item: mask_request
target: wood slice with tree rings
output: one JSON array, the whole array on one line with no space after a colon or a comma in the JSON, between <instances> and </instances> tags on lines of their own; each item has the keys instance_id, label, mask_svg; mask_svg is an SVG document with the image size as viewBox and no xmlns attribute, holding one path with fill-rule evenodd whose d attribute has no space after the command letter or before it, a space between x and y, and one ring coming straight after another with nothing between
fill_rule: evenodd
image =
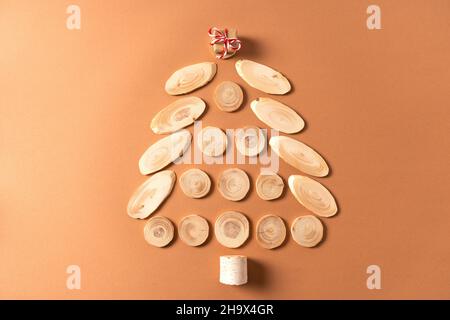
<instances>
[{"instance_id":1,"label":"wood slice with tree rings","mask_svg":"<svg viewBox=\"0 0 450 320\"><path fill-rule=\"evenodd\" d=\"M285 225L283 221L280 217L275 215L270 214L264 216L258 221L256 229L256 238L259 244L264 248L268 249L272 249L280 246L284 241L286 237L286 229Z\"/></svg>"},{"instance_id":2,"label":"wood slice with tree rings","mask_svg":"<svg viewBox=\"0 0 450 320\"><path fill-rule=\"evenodd\" d=\"M217 186L220 193L224 198L233 201L240 201L246 196L249 191L250 187L250 181L248 175L243 170L236 168L230 168L222 172L219 177Z\"/></svg>"},{"instance_id":3,"label":"wood slice with tree rings","mask_svg":"<svg viewBox=\"0 0 450 320\"><path fill-rule=\"evenodd\" d=\"M158 171L162 169L182 156L188 149L191 143L192 136L190 132L186 130L181 130L159 140L148 148L141 157L139 161L139 167L141 174L146 175Z\"/></svg>"},{"instance_id":4,"label":"wood slice with tree rings","mask_svg":"<svg viewBox=\"0 0 450 320\"><path fill-rule=\"evenodd\" d=\"M170 194L173 189L176 179L175 171L169 170L165 170L154 174L147 179L133 194L128 203L127 210L129 216L136 219L145 219L158 209L162 203Z\"/></svg>"},{"instance_id":5,"label":"wood slice with tree rings","mask_svg":"<svg viewBox=\"0 0 450 320\"><path fill-rule=\"evenodd\" d=\"M283 180L280 176L275 173L271 172L272 173L263 173L258 176L255 184L256 186L256 191L259 197L263 200L273 200L278 198L282 195L284 188L284 184Z\"/></svg>"},{"instance_id":6,"label":"wood slice with tree rings","mask_svg":"<svg viewBox=\"0 0 450 320\"><path fill-rule=\"evenodd\" d=\"M150 126L152 130L155 134L162 134L171 133L190 125L202 115L205 110L206 106L205 102L200 98L192 96L193 97L183 97L173 102L157 113L155 117L152 120Z\"/></svg>"},{"instance_id":7,"label":"wood slice with tree rings","mask_svg":"<svg viewBox=\"0 0 450 320\"><path fill-rule=\"evenodd\" d=\"M333 196L327 188L320 183L308 177L299 175L291 175L288 180L289 187L296 200L302 204L306 208L321 217L330 217L335 215L338 210L336 202Z\"/></svg>"},{"instance_id":8,"label":"wood slice with tree rings","mask_svg":"<svg viewBox=\"0 0 450 320\"><path fill-rule=\"evenodd\" d=\"M249 222L245 215L239 212L235 211L228 211L221 214L217 219L215 223L215 235L217 240L224 246L230 248L238 248L248 239L249 235Z\"/></svg>"},{"instance_id":9,"label":"wood slice with tree rings","mask_svg":"<svg viewBox=\"0 0 450 320\"><path fill-rule=\"evenodd\" d=\"M197 137L197 145L202 152L203 153L208 156L215 157L222 155L225 151L227 147L227 137L223 131L220 128L208 126L200 130Z\"/></svg>"},{"instance_id":10,"label":"wood slice with tree rings","mask_svg":"<svg viewBox=\"0 0 450 320\"><path fill-rule=\"evenodd\" d=\"M305 124L304 120L293 109L274 99L262 97L264 98L258 98L252 101L250 105L252 110L259 120L263 122L270 127L284 133L291 134L300 132L304 128Z\"/></svg>"},{"instance_id":11,"label":"wood slice with tree rings","mask_svg":"<svg viewBox=\"0 0 450 320\"><path fill-rule=\"evenodd\" d=\"M208 175L203 171L199 169L194 168L186 171L180 176L179 180L180 186L185 195L191 198L201 198L207 195L210 190L211 185L211 181Z\"/></svg>"},{"instance_id":12,"label":"wood slice with tree rings","mask_svg":"<svg viewBox=\"0 0 450 320\"><path fill-rule=\"evenodd\" d=\"M198 215L190 215L185 217L181 220L179 224L178 229L179 236L183 242L190 246L198 246L202 244L207 240L209 233L209 226L207 221L202 217Z\"/></svg>"},{"instance_id":13,"label":"wood slice with tree rings","mask_svg":"<svg viewBox=\"0 0 450 320\"><path fill-rule=\"evenodd\" d=\"M321 177L327 176L329 172L329 168L326 162L319 153L318 153L313 149L300 141L284 136L272 136L270 139L269 144L273 151L287 163L297 169L312 176Z\"/></svg>"},{"instance_id":14,"label":"wood slice with tree rings","mask_svg":"<svg viewBox=\"0 0 450 320\"><path fill-rule=\"evenodd\" d=\"M300 245L306 247L313 247L320 243L323 237L323 225L319 219L312 215L305 216L301 216L296 218L292 224L291 229L291 233L294 240L296 242Z\"/></svg>"},{"instance_id":15,"label":"wood slice with tree rings","mask_svg":"<svg viewBox=\"0 0 450 320\"><path fill-rule=\"evenodd\" d=\"M165 87L166 92L171 95L178 95L188 93L193 91L205 85L213 79L216 73L217 67L215 63L208 62L200 63L184 67L174 72L169 78L166 82Z\"/></svg>"},{"instance_id":16,"label":"wood slice with tree rings","mask_svg":"<svg viewBox=\"0 0 450 320\"><path fill-rule=\"evenodd\" d=\"M265 65L248 60L238 60L235 65L237 72L241 78L245 81L251 86L266 93L280 95L288 93L291 89L291 86L287 78L285 77L279 72Z\"/></svg>"},{"instance_id":17,"label":"wood slice with tree rings","mask_svg":"<svg viewBox=\"0 0 450 320\"><path fill-rule=\"evenodd\" d=\"M215 103L220 110L227 112L232 112L238 109L241 105L243 101L243 91L239 85L231 81L224 81L217 86L214 93L214 99Z\"/></svg>"},{"instance_id":18,"label":"wood slice with tree rings","mask_svg":"<svg viewBox=\"0 0 450 320\"><path fill-rule=\"evenodd\" d=\"M147 243L156 247L164 247L168 245L173 239L174 235L174 227L171 221L165 217L161 216L157 216L149 219L144 227L144 237Z\"/></svg>"},{"instance_id":19,"label":"wood slice with tree rings","mask_svg":"<svg viewBox=\"0 0 450 320\"><path fill-rule=\"evenodd\" d=\"M237 129L235 136L236 148L242 155L250 157L256 156L261 153L264 149L266 143L266 139L263 130L255 126L245 126L247 127Z\"/></svg>"}]
</instances>

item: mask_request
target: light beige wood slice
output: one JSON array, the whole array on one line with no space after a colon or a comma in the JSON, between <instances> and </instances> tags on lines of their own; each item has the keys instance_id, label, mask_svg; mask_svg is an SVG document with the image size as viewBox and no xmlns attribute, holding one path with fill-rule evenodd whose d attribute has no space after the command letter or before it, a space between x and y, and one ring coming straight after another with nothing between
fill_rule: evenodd
<instances>
[{"instance_id":1,"label":"light beige wood slice","mask_svg":"<svg viewBox=\"0 0 450 320\"><path fill-rule=\"evenodd\" d=\"M238 248L248 239L249 235L249 222L245 215L239 212L235 211L228 211L221 214L218 218L215 223L215 235L218 241L224 246L230 248Z\"/></svg>"},{"instance_id":2,"label":"light beige wood slice","mask_svg":"<svg viewBox=\"0 0 450 320\"><path fill-rule=\"evenodd\" d=\"M275 173L271 172L264 172L257 177L256 184L256 191L259 197L264 200L273 200L278 198L282 195L284 188L284 183L281 177Z\"/></svg>"},{"instance_id":3,"label":"light beige wood slice","mask_svg":"<svg viewBox=\"0 0 450 320\"><path fill-rule=\"evenodd\" d=\"M297 169L312 176L321 177L327 176L329 172L329 168L326 162L319 153L318 153L313 149L300 141L284 136L272 136L270 139L269 144L273 151L287 163Z\"/></svg>"},{"instance_id":4,"label":"light beige wood slice","mask_svg":"<svg viewBox=\"0 0 450 320\"><path fill-rule=\"evenodd\" d=\"M223 155L226 149L227 145L227 138L224 132L220 128L208 126L200 130L197 137L197 145L202 152L203 153L208 156L215 157Z\"/></svg>"},{"instance_id":5,"label":"light beige wood slice","mask_svg":"<svg viewBox=\"0 0 450 320\"><path fill-rule=\"evenodd\" d=\"M192 136L188 130L181 130L159 140L148 148L139 160L139 166L141 174L146 175L158 171L162 169L182 156L188 149L191 143Z\"/></svg>"},{"instance_id":6,"label":"light beige wood slice","mask_svg":"<svg viewBox=\"0 0 450 320\"><path fill-rule=\"evenodd\" d=\"M174 186L176 179L175 171L169 170L164 170L153 175L146 180L133 194L128 203L127 210L129 216L136 219L145 219L158 209L162 203L170 194Z\"/></svg>"},{"instance_id":7,"label":"light beige wood slice","mask_svg":"<svg viewBox=\"0 0 450 320\"><path fill-rule=\"evenodd\" d=\"M198 215L190 215L183 218L180 222L178 228L178 232L180 237L183 242L190 246L198 246L202 244L207 240L209 233L209 226L207 221L202 217Z\"/></svg>"},{"instance_id":8,"label":"light beige wood slice","mask_svg":"<svg viewBox=\"0 0 450 320\"><path fill-rule=\"evenodd\" d=\"M147 242L151 245L158 247L164 247L168 245L173 239L174 235L174 227L171 221L165 217L161 216L156 216L158 217L153 217L148 220L144 227L144 237Z\"/></svg>"},{"instance_id":9,"label":"light beige wood slice","mask_svg":"<svg viewBox=\"0 0 450 320\"><path fill-rule=\"evenodd\" d=\"M178 95L188 93L193 91L205 85L214 78L217 68L216 64L211 62L205 62L187 66L180 69L173 73L166 82L165 87L166 92L171 95Z\"/></svg>"},{"instance_id":10,"label":"light beige wood slice","mask_svg":"<svg viewBox=\"0 0 450 320\"><path fill-rule=\"evenodd\" d=\"M280 95L288 93L291 89L291 86L287 78L285 77L279 72L269 67L259 63L249 60L238 60L235 65L237 72L241 78L245 81L251 86L266 93Z\"/></svg>"},{"instance_id":11,"label":"light beige wood slice","mask_svg":"<svg viewBox=\"0 0 450 320\"><path fill-rule=\"evenodd\" d=\"M323 237L323 226L320 220L314 216L310 215L305 216L301 216L295 219L291 227L291 233L294 240L296 242L300 245L306 247L313 247L320 243Z\"/></svg>"},{"instance_id":12,"label":"light beige wood slice","mask_svg":"<svg viewBox=\"0 0 450 320\"><path fill-rule=\"evenodd\" d=\"M205 110L206 106L205 102L200 98L192 96L193 97L183 97L173 102L157 113L155 117L152 119L150 127L155 134L162 134L171 133L190 125L202 115Z\"/></svg>"},{"instance_id":13,"label":"light beige wood slice","mask_svg":"<svg viewBox=\"0 0 450 320\"><path fill-rule=\"evenodd\" d=\"M236 168L230 168L222 172L219 177L217 186L220 193L224 198L233 201L240 201L246 196L249 191L250 187L250 181L248 175L243 170Z\"/></svg>"},{"instance_id":14,"label":"light beige wood slice","mask_svg":"<svg viewBox=\"0 0 450 320\"><path fill-rule=\"evenodd\" d=\"M291 134L299 132L304 128L305 122L293 109L282 103L273 99L262 97L263 98L258 98L252 101L250 105L252 110L259 120L263 122L270 127L284 133Z\"/></svg>"},{"instance_id":15,"label":"light beige wood slice","mask_svg":"<svg viewBox=\"0 0 450 320\"><path fill-rule=\"evenodd\" d=\"M295 198L306 208L321 217L330 217L336 214L338 210L337 205L333 196L328 189L318 182L308 177L299 175L291 175L288 180L288 184L291 191Z\"/></svg>"},{"instance_id":16,"label":"light beige wood slice","mask_svg":"<svg viewBox=\"0 0 450 320\"><path fill-rule=\"evenodd\" d=\"M258 221L257 226L256 238L259 244L264 248L268 249L272 249L280 246L284 242L286 235L286 228L284 223L282 219L276 215L270 214L264 216Z\"/></svg>"},{"instance_id":17,"label":"light beige wood slice","mask_svg":"<svg viewBox=\"0 0 450 320\"><path fill-rule=\"evenodd\" d=\"M207 195L210 190L211 185L211 181L208 175L203 171L199 169L193 168L195 169L190 169L186 171L180 176L179 180L180 186L185 195L191 198L197 198L195 199L201 198Z\"/></svg>"},{"instance_id":18,"label":"light beige wood slice","mask_svg":"<svg viewBox=\"0 0 450 320\"><path fill-rule=\"evenodd\" d=\"M266 142L265 134L261 129L255 126L248 126L236 130L235 138L236 148L242 155L250 157L256 156L261 153L264 149Z\"/></svg>"},{"instance_id":19,"label":"light beige wood slice","mask_svg":"<svg viewBox=\"0 0 450 320\"><path fill-rule=\"evenodd\" d=\"M224 81L217 86L214 93L214 99L215 103L220 110L227 112L232 112L238 109L241 105L243 101L243 91L239 85L231 81Z\"/></svg>"}]
</instances>

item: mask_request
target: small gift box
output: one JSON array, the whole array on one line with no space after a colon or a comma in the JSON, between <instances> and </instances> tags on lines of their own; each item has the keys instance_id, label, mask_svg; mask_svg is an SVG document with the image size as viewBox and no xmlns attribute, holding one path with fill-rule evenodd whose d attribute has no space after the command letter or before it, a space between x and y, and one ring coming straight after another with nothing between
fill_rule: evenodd
<instances>
[{"instance_id":1,"label":"small gift box","mask_svg":"<svg viewBox=\"0 0 450 320\"><path fill-rule=\"evenodd\" d=\"M226 29L228 28L221 29L214 27L209 30L209 35L211 38L210 44L214 53L218 59L227 59L235 55L235 54L241 47L241 42L237 37L237 33L236 29Z\"/></svg>"}]
</instances>

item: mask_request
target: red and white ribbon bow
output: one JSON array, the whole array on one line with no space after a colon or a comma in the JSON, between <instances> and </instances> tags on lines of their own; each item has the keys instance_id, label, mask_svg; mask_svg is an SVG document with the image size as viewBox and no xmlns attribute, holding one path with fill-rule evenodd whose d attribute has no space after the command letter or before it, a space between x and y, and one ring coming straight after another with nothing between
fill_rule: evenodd
<instances>
[{"instance_id":1,"label":"red and white ribbon bow","mask_svg":"<svg viewBox=\"0 0 450 320\"><path fill-rule=\"evenodd\" d=\"M216 54L216 58L222 59L229 53L234 53L239 50L240 50L241 46L241 41L236 38L232 38L228 37L228 32L227 28L222 31L215 27L211 27L208 32L211 39L210 45L219 44L223 44L223 49L221 53Z\"/></svg>"}]
</instances>

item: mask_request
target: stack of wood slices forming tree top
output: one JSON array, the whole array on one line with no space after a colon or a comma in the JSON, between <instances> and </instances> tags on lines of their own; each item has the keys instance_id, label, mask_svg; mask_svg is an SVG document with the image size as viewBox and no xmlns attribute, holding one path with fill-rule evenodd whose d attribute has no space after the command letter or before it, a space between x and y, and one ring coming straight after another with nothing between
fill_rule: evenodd
<instances>
[{"instance_id":1,"label":"stack of wood slices forming tree top","mask_svg":"<svg viewBox=\"0 0 450 320\"><path fill-rule=\"evenodd\" d=\"M338 210L336 202L330 191L316 179L326 177L329 173L329 166L322 156L310 146L287 135L299 133L305 126L304 120L293 108L274 98L262 96L250 102L250 108L258 120L268 128L274 129L286 135L271 134L268 144L272 151L299 173L288 176L287 185L294 198L305 208L312 213L299 216L292 222L290 229L291 235L297 244L309 248L318 245L322 240L324 227L320 219L334 216ZM155 212L171 194L177 179L175 172L167 167L185 154L194 142L205 156L214 157L223 156L229 145L223 129L205 125L194 140L186 128L202 117L207 107L206 103L199 97L191 95L178 98L154 115L149 125L153 133L164 136L147 148L139 160L139 169L142 175L151 175L133 194L129 201L127 210L130 217L137 219L146 219ZM291 84L284 75L268 66L249 60L238 60L235 64L237 74L251 87L271 95L283 95L291 91ZM170 95L175 96L188 94L212 81L217 71L216 63L204 62L183 67L172 74L165 83L165 91ZM226 247L237 248L243 245L249 237L250 224L246 214L233 210L220 213L214 225L214 233L217 241ZM217 179L216 188L223 198L236 203L244 199L250 190L250 179L247 173L237 166L223 171ZM271 213L260 216L256 226L255 238L262 248L273 249L282 245L287 233L285 223L281 217ZM259 126L250 125L238 130L235 135L235 145L238 152L244 157L256 157L266 148L268 138ZM207 173L197 168L190 168L181 174L178 180L181 190L188 198L205 200L211 189L211 179ZM178 234L186 245L194 247L202 245L208 240L209 224L205 218L195 214L188 214L178 224ZM213 100L218 109L224 112L238 112L243 102L244 93L240 85L231 81L224 81L215 87ZM149 218L144 228L144 238L150 244L157 247L167 246L174 238L174 224L166 217L158 216ZM275 172L263 172L256 178L255 187L258 197L265 201L272 201L281 197L285 188L284 180Z\"/></svg>"}]
</instances>

